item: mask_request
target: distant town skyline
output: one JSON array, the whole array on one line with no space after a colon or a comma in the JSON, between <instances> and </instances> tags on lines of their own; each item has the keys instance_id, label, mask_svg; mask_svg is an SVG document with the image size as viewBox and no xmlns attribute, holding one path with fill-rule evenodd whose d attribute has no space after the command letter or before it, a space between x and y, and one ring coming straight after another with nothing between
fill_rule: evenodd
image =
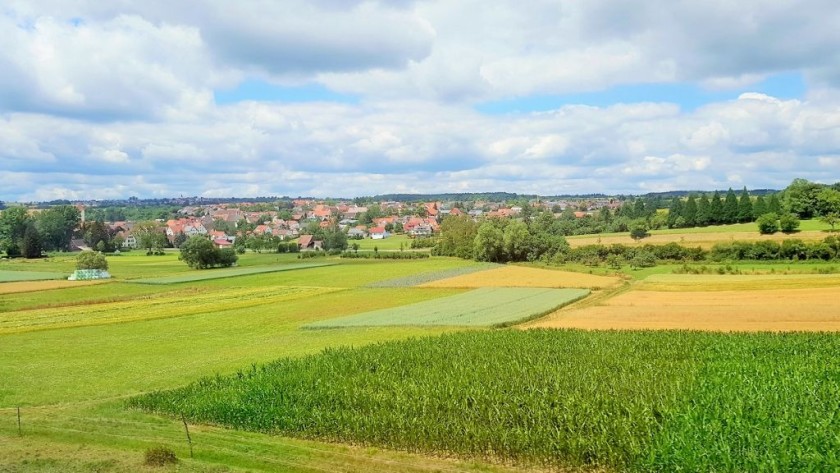
<instances>
[{"instance_id":1,"label":"distant town skyline","mask_svg":"<svg viewBox=\"0 0 840 473\"><path fill-rule=\"evenodd\" d=\"M753 0L732 3L601 0L582 2L445 1L303 0L225 2L208 0L178 4L158 0L118 2L35 0L8 0L0 16L0 201L96 200L191 195L209 197L290 195L348 198L390 193L505 192L540 195L625 194L701 189L784 189L796 176L825 184L840 180L840 11L832 1L773 2Z\"/></svg>"}]
</instances>

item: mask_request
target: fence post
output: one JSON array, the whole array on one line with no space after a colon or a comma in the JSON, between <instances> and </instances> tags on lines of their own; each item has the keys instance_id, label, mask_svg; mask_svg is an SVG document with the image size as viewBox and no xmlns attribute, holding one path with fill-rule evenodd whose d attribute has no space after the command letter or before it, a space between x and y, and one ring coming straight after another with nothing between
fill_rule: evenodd
<instances>
[{"instance_id":1,"label":"fence post","mask_svg":"<svg viewBox=\"0 0 840 473\"><path fill-rule=\"evenodd\" d=\"M17 414L18 432L19 436L22 436L21 419L20 407L18 405L17 407Z\"/></svg>"},{"instance_id":2,"label":"fence post","mask_svg":"<svg viewBox=\"0 0 840 473\"><path fill-rule=\"evenodd\" d=\"M190 458L193 458L193 448L187 422L182 412L181 417L185 430L188 442L190 451Z\"/></svg>"}]
</instances>

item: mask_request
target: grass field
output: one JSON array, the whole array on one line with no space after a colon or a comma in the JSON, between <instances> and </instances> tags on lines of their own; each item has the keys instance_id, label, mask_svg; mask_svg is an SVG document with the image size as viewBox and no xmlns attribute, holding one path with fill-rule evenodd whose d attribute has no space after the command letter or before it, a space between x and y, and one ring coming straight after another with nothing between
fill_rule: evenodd
<instances>
[{"instance_id":1,"label":"grass field","mask_svg":"<svg viewBox=\"0 0 840 473\"><path fill-rule=\"evenodd\" d=\"M478 326L487 327L511 324L546 313L580 299L589 294L589 290L575 289L508 288L483 288L456 295L421 302L396 308L383 309L309 324L306 328L333 328L379 326Z\"/></svg>"},{"instance_id":2,"label":"grass field","mask_svg":"<svg viewBox=\"0 0 840 473\"><path fill-rule=\"evenodd\" d=\"M0 283L12 282L29 281L52 280L56 280L67 279L68 274L53 272L30 271L18 270L0 270Z\"/></svg>"},{"instance_id":3,"label":"grass field","mask_svg":"<svg viewBox=\"0 0 840 473\"><path fill-rule=\"evenodd\" d=\"M573 248L592 244L602 244L606 245L617 244L631 245L640 244L655 244L678 243L685 246L708 249L718 243L727 243L735 240L744 241L758 241L767 240L779 242L786 239L800 239L806 241L819 241L830 235L830 226L818 220L805 220L801 222L800 231L791 234L777 233L770 235L760 235L756 223L751 223L680 229L670 229L654 230L650 232L650 236L637 242L630 238L629 233L617 233L594 235L567 236L567 241Z\"/></svg>"},{"instance_id":4,"label":"grass field","mask_svg":"<svg viewBox=\"0 0 840 473\"><path fill-rule=\"evenodd\" d=\"M401 248L405 251L409 251L411 245L412 239L405 235L393 235L385 239L377 240L367 238L360 240L349 240L348 243L351 247L354 243L359 245L359 250L373 250L375 246L380 251L399 251ZM421 251L429 251L428 249L424 249Z\"/></svg>"},{"instance_id":5,"label":"grass field","mask_svg":"<svg viewBox=\"0 0 840 473\"><path fill-rule=\"evenodd\" d=\"M512 471L516 469L466 461L429 458L404 453L297 440L191 425L197 458L189 460L182 425L145 414L126 412L121 399L130 395L183 385L201 376L230 373L254 363L264 363L286 355L296 357L319 352L326 347L361 346L373 342L439 334L453 329L438 327L350 328L339 331L300 331L300 326L327 318L404 305L462 292L454 289L363 288L373 282L470 265L450 258L413 261L356 261L298 271L271 272L220 279L185 282L177 286L132 284L130 280L187 272L175 254L156 257L137 254L108 258L118 278L106 283L0 295L0 373L0 471L29 472L58 471L152 471L142 466L144 448L163 443L175 449L181 461L177 471ZM300 262L285 255L245 254L242 268ZM73 263L74 257L58 257L25 263L13 262L16 270L51 270ZM15 406L22 406L23 437L18 437Z\"/></svg>"},{"instance_id":6,"label":"grass field","mask_svg":"<svg viewBox=\"0 0 840 473\"><path fill-rule=\"evenodd\" d=\"M355 350L340 349L297 360L283 360L226 377L206 378L180 390L155 393L128 401L133 407L241 429L444 455L458 455L557 468L575 466L654 471L830 471L840 467L837 406L840 384L828 381L840 377L840 363L834 355L840 347L837 336L794 334L726 335L683 332L597 332L532 330L465 333L371 346Z\"/></svg>"},{"instance_id":7,"label":"grass field","mask_svg":"<svg viewBox=\"0 0 840 473\"><path fill-rule=\"evenodd\" d=\"M143 284L172 284L217 279L224 279L234 277L285 271L305 269L326 266L334 263L324 262L319 263L308 263L290 264L271 266L255 266L240 268L216 269L216 270L196 272L196 271L175 276L161 277L141 279L136 279L131 282Z\"/></svg>"}]
</instances>

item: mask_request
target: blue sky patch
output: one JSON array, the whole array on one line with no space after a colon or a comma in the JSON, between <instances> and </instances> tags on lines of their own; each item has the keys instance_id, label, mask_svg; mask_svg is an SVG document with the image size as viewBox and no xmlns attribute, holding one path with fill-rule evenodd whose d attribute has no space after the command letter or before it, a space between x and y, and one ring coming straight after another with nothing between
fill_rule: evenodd
<instances>
[{"instance_id":1,"label":"blue sky patch","mask_svg":"<svg viewBox=\"0 0 840 473\"><path fill-rule=\"evenodd\" d=\"M220 105L229 104L245 101L268 101L293 103L314 102L333 102L355 104L359 102L359 98L353 95L334 92L319 84L312 83L299 86L278 86L261 80L249 79L239 84L236 88L224 90L218 90L214 92L215 102Z\"/></svg>"},{"instance_id":2,"label":"blue sky patch","mask_svg":"<svg viewBox=\"0 0 840 473\"><path fill-rule=\"evenodd\" d=\"M741 94L747 92L758 92L781 99L795 99L803 97L807 89L805 81L801 73L781 73L769 77L759 83L735 89L723 90L709 90L695 84L687 83L653 84L636 84L620 85L601 91L562 95L535 95L480 103L474 107L478 112L489 115L512 113L534 112L554 110L567 105L586 105L600 107L606 107L622 103L637 103L646 102L678 104L685 111L692 111L707 104L735 99Z\"/></svg>"}]
</instances>

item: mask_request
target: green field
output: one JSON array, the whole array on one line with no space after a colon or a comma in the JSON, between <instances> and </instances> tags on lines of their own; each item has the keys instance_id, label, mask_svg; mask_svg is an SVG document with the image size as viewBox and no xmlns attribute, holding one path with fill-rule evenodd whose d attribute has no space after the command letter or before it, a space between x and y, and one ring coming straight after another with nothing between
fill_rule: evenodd
<instances>
[{"instance_id":1,"label":"green field","mask_svg":"<svg viewBox=\"0 0 840 473\"><path fill-rule=\"evenodd\" d=\"M305 328L333 328L413 325L420 326L468 326L491 327L516 323L554 310L589 295L589 290L583 289L509 288L481 288L461 294L421 302L396 308L383 309L309 324Z\"/></svg>"},{"instance_id":2,"label":"green field","mask_svg":"<svg viewBox=\"0 0 840 473\"><path fill-rule=\"evenodd\" d=\"M360 240L348 240L348 245L358 244L360 250L372 250L376 248L380 251L389 251L400 250L402 244L402 248L405 252L410 250L412 239L405 235L393 235L387 238L378 240L367 238ZM430 251L427 249L423 249L422 251ZM415 251L420 251L422 250L412 250Z\"/></svg>"},{"instance_id":3,"label":"green field","mask_svg":"<svg viewBox=\"0 0 840 473\"><path fill-rule=\"evenodd\" d=\"M493 263L477 263L473 265L466 265L445 270L426 272L422 272L408 276L385 280L372 283L367 287L377 287L381 288L390 287L410 287L430 282L485 270L500 267L500 265Z\"/></svg>"},{"instance_id":4,"label":"green field","mask_svg":"<svg viewBox=\"0 0 840 473\"><path fill-rule=\"evenodd\" d=\"M54 280L65 279L69 276L63 273L32 271L28 271L0 270L0 283L5 282L31 281L46 280Z\"/></svg>"},{"instance_id":5,"label":"green field","mask_svg":"<svg viewBox=\"0 0 840 473\"><path fill-rule=\"evenodd\" d=\"M840 362L834 355L840 347L840 338L831 335L775 334L732 335L679 332L599 332L534 330L466 333L377 345L358 349L333 349L316 356L248 368L230 377L205 378L180 390L155 393L130 400L129 406L240 429L425 452L437 455L457 455L552 467L591 466L644 471L833 471L840 467L840 417L837 402L840 392Z\"/></svg>"},{"instance_id":6,"label":"green field","mask_svg":"<svg viewBox=\"0 0 840 473\"><path fill-rule=\"evenodd\" d=\"M256 266L240 268L220 269L209 271L195 272L195 271L181 275L174 276L140 279L133 280L134 283L147 284L172 284L217 279L222 279L234 277L268 273L312 268L330 265L331 263L323 262L325 263L310 263L290 264L274 266Z\"/></svg>"}]
</instances>

